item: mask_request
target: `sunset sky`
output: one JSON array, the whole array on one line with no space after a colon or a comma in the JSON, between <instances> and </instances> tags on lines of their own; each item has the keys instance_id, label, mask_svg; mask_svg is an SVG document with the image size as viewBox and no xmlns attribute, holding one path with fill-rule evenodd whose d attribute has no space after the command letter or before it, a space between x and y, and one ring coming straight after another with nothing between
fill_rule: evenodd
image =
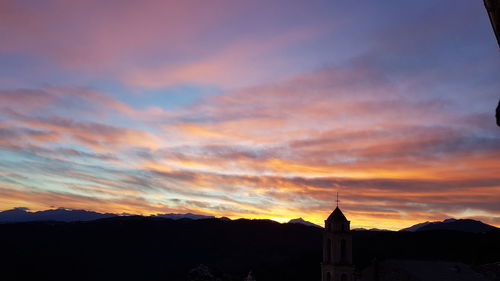
<instances>
[{"instance_id":1,"label":"sunset sky","mask_svg":"<svg viewBox=\"0 0 500 281\"><path fill-rule=\"evenodd\" d=\"M336 192L340 192L340 206L354 227L399 229L419 222L449 218L474 218L500 227L500 129L495 125L494 112L500 96L500 53L482 1L461 0L377 1L217 1L0 1L0 210L22 207L38 210L61 207L102 212L148 214L185 212L234 218L268 218L283 222L298 216L320 225L335 207Z\"/></svg>"}]
</instances>

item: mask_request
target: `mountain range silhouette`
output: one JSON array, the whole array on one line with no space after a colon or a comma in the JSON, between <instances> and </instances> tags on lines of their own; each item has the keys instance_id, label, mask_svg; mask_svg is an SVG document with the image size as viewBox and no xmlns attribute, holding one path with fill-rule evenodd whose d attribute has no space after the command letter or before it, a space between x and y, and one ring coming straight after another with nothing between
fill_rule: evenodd
<instances>
[{"instance_id":1,"label":"mountain range silhouette","mask_svg":"<svg viewBox=\"0 0 500 281\"><path fill-rule=\"evenodd\" d=\"M78 210L62 208L31 212L26 207L19 207L0 212L0 223L12 223L25 222L46 221L67 222L90 221L107 218L119 217L120 215L109 213L101 213L84 210ZM429 222L420 223L400 230L401 231L408 231L412 232L416 231L437 230L451 230L478 233L486 232L497 228L479 221L470 219L450 219L452 218L441 221ZM169 214L161 214L151 215L150 217L170 219L176 220L181 219L189 219L193 220L206 219L215 219L215 216L209 216L189 213L183 214L167 213ZM300 218L289 220L289 224L300 224L308 226L322 227L318 225ZM385 229L378 229L374 228L369 231L389 231ZM352 230L357 231L366 231L367 229L360 228ZM227 218L223 217L222 220L230 220ZM130 217L135 215L126 214Z\"/></svg>"},{"instance_id":2,"label":"mountain range silhouette","mask_svg":"<svg viewBox=\"0 0 500 281\"><path fill-rule=\"evenodd\" d=\"M95 220L69 222L55 221L10 223L0 224L0 238L3 242L0 258L1 280L133 280L187 280L190 272L201 265L208 267L215 280L228 281L244 280L250 270L257 281L280 280L296 281L303 280L319 281L323 228L296 223L283 224L268 220L193 219L186 218L172 219L155 216L113 216ZM353 231L353 255L356 268L365 268L375 259L450 261L479 266L500 261L500 230L495 228L489 231L480 233L447 230L409 231Z\"/></svg>"}]
</instances>

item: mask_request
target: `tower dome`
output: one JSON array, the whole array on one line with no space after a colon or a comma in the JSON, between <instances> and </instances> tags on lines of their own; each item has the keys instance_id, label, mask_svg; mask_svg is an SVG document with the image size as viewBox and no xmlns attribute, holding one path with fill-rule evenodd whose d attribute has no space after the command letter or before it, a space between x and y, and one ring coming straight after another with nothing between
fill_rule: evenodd
<instances>
[{"instance_id":1,"label":"tower dome","mask_svg":"<svg viewBox=\"0 0 500 281\"><path fill-rule=\"evenodd\" d=\"M348 221L347 219L338 206L337 206L333 212L330 215L327 219L326 221L333 222L340 222L340 221L344 222Z\"/></svg>"}]
</instances>

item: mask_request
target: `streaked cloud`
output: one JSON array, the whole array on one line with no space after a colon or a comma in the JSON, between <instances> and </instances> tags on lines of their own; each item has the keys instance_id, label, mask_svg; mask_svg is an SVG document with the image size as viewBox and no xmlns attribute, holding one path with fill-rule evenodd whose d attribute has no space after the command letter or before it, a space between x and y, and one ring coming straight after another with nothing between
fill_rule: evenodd
<instances>
[{"instance_id":1,"label":"streaked cloud","mask_svg":"<svg viewBox=\"0 0 500 281\"><path fill-rule=\"evenodd\" d=\"M79 208L105 212L150 214L170 212L190 212L217 216L286 219L301 217L320 224L333 208L337 191L341 194L341 206L355 227L402 228L414 223L451 217L473 217L498 226L500 222L500 161L500 133L492 118L500 87L498 54L482 4L465 1L421 1L405 5L384 2L362 6L326 1L247 2L217 1L209 3L193 1L99 2L90 1L70 3L55 1L2 3L0 36L7 38L0 48L0 90L0 209L24 206L37 210L53 207ZM190 97L181 103L182 94Z\"/></svg>"}]
</instances>

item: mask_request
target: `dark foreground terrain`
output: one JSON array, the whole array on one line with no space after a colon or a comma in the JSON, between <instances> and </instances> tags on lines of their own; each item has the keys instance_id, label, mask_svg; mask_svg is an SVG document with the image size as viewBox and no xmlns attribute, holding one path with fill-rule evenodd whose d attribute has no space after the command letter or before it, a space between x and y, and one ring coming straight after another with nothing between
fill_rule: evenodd
<instances>
[{"instance_id":1,"label":"dark foreground terrain","mask_svg":"<svg viewBox=\"0 0 500 281\"><path fill-rule=\"evenodd\" d=\"M188 278L190 270L202 264L207 266L215 277L221 280L242 280L251 269L257 281L302 280L320 281L322 229L298 224L284 224L263 220L244 220L228 221L217 219L193 220L177 220L137 217L119 217L87 222L42 222L7 224L0 224L0 280L169 280L194 280L193 274ZM494 230L485 233L469 233L452 231L393 232L353 231L354 258L357 269L365 268L372 260L397 259L454 261L474 265L486 264L500 261L500 231Z\"/></svg>"}]
</instances>

